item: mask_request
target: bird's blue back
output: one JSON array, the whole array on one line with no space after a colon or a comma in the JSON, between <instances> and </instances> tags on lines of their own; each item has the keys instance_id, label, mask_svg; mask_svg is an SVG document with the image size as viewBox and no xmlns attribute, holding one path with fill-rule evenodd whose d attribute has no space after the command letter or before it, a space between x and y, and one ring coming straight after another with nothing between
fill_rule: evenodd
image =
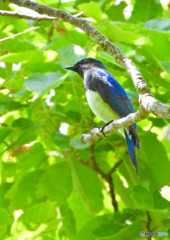
<instances>
[{"instance_id":1,"label":"bird's blue back","mask_svg":"<svg viewBox=\"0 0 170 240\"><path fill-rule=\"evenodd\" d=\"M105 69L96 69L96 71L92 70L93 72L89 73L92 77L90 81L92 82L94 89L96 89L99 93L105 102L107 102L110 106L121 118L126 116L130 113L134 112L134 109L132 104L126 92L119 82L104 68ZM136 124L134 124L134 125L136 129Z\"/></svg>"}]
</instances>

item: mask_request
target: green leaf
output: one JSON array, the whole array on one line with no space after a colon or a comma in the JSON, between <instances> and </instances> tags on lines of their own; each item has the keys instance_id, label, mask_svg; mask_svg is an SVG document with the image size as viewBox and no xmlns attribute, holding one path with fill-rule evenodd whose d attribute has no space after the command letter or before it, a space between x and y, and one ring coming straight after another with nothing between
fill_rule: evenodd
<instances>
[{"instance_id":1,"label":"green leaf","mask_svg":"<svg viewBox=\"0 0 170 240\"><path fill-rule=\"evenodd\" d=\"M72 192L67 201L70 208L71 209L76 220L76 229L79 230L89 221L92 219L92 215L88 212L86 207L84 203L81 198L79 198L75 191L72 191Z\"/></svg>"},{"instance_id":2,"label":"green leaf","mask_svg":"<svg viewBox=\"0 0 170 240\"><path fill-rule=\"evenodd\" d=\"M81 32L77 32L75 29L71 29L73 30L68 31L65 35L66 38L70 40L70 42L74 43L74 44L79 46L83 48L83 50L86 45L88 40L88 39L87 35L83 32L79 33ZM83 55L82 56L83 58Z\"/></svg>"},{"instance_id":3,"label":"green leaf","mask_svg":"<svg viewBox=\"0 0 170 240\"><path fill-rule=\"evenodd\" d=\"M77 233L74 238L76 240L85 240L89 239L90 240L96 240L96 236L93 234L93 230L98 228L101 224L103 224L107 222L111 219L111 216L108 214L104 214L104 215L93 218L93 219L85 224Z\"/></svg>"},{"instance_id":4,"label":"green leaf","mask_svg":"<svg viewBox=\"0 0 170 240\"><path fill-rule=\"evenodd\" d=\"M169 36L170 34L165 32L160 32L153 30L152 30L145 28L141 28L139 31L139 33L149 38L152 45L148 46L148 47L153 55L158 59L162 61L167 61L170 57L170 43ZM160 50L161 48L161 52ZM163 46L165 47L162 47Z\"/></svg>"},{"instance_id":5,"label":"green leaf","mask_svg":"<svg viewBox=\"0 0 170 240\"><path fill-rule=\"evenodd\" d=\"M7 136L12 132L12 129L7 127L0 127L0 143L2 143Z\"/></svg>"},{"instance_id":6,"label":"green leaf","mask_svg":"<svg viewBox=\"0 0 170 240\"><path fill-rule=\"evenodd\" d=\"M8 212L4 209L0 209L0 226L9 225L12 221L12 220Z\"/></svg>"},{"instance_id":7,"label":"green leaf","mask_svg":"<svg viewBox=\"0 0 170 240\"><path fill-rule=\"evenodd\" d=\"M10 63L17 63L21 62L26 63L35 63L48 62L56 60L57 56L58 56L56 52L52 51L44 51L46 52L40 51L36 51L31 50L27 51L18 53L10 53L0 57L0 61Z\"/></svg>"},{"instance_id":8,"label":"green leaf","mask_svg":"<svg viewBox=\"0 0 170 240\"><path fill-rule=\"evenodd\" d=\"M153 197L151 193L152 192L150 192L143 187L139 185L135 185L137 186L132 186L131 188L132 192L132 196L136 202L137 205L141 207L143 207L149 209L153 209Z\"/></svg>"},{"instance_id":9,"label":"green leaf","mask_svg":"<svg viewBox=\"0 0 170 240\"><path fill-rule=\"evenodd\" d=\"M170 19L153 19L151 20L146 22L143 27L145 27L152 30L167 32L170 32Z\"/></svg>"},{"instance_id":10,"label":"green leaf","mask_svg":"<svg viewBox=\"0 0 170 240\"><path fill-rule=\"evenodd\" d=\"M143 21L142 22L158 17L161 17L163 8L159 0L151 0L149 1L137 0L135 3L131 18L130 17L130 21L135 23L139 21Z\"/></svg>"},{"instance_id":11,"label":"green leaf","mask_svg":"<svg viewBox=\"0 0 170 240\"><path fill-rule=\"evenodd\" d=\"M33 144L34 145L30 147L28 152L23 154L17 154L16 157L18 160L19 161L20 161L18 165L18 169L20 169L20 171L28 171L30 169L39 169L44 162L46 162L47 158L47 154L46 156L45 151L41 143L37 142Z\"/></svg>"},{"instance_id":12,"label":"green leaf","mask_svg":"<svg viewBox=\"0 0 170 240\"><path fill-rule=\"evenodd\" d=\"M124 203L126 207L133 208L134 204L134 201L130 194L130 192L129 188L125 188L122 181L118 175L114 173L112 176L113 176L113 180L115 187L115 189L117 193L121 198L123 203Z\"/></svg>"},{"instance_id":13,"label":"green leaf","mask_svg":"<svg viewBox=\"0 0 170 240\"><path fill-rule=\"evenodd\" d=\"M84 202L90 214L91 213L97 212L101 210L103 206L103 198L101 188L97 174L97 173L83 165L79 163L75 160L71 160L73 161L70 161L70 165L72 174L73 182L75 190L80 198L83 199Z\"/></svg>"},{"instance_id":14,"label":"green leaf","mask_svg":"<svg viewBox=\"0 0 170 240\"><path fill-rule=\"evenodd\" d=\"M0 39L7 37L11 38L1 42L0 55L0 151L1 158L0 165L0 207L11 220L5 225L0 225L0 239L58 240L104 240L141 239L140 231L147 231L144 223L147 219L145 210L149 211L152 219L151 228L157 227L157 232L168 231L170 224L170 212L169 203L160 193L162 187L169 185L169 165L170 151L168 133L165 126L170 124L170 119L160 119L152 116L138 123L137 129L141 142L141 150L136 149L139 171L138 177L130 160L125 139L117 133L96 142L94 150L89 148L89 144L83 145L79 139L81 134L89 132L93 125L102 126L102 122L92 114L86 99L83 81L78 74L64 69L65 66L69 66L86 57L92 57L102 61L110 73L123 85L133 102L136 112L138 108L138 95L133 84L127 72L110 54L103 51L92 38L78 28L67 22L45 21L37 21L13 18L6 16L0 16ZM124 1L96 0L80 0L63 2L58 0L36 0L40 3L63 10L73 15L82 10L90 25L100 31L128 57L132 60L147 82L156 98L169 105L170 61L170 13L161 0L151 0L147 1L139 0ZM92 168L92 160L96 162L103 173L107 174L120 159L124 161L112 174L115 195L118 206L118 212L114 213L110 187L105 179ZM18 11L18 7L4 3L0 3L0 9ZM66 123L68 127L66 136L60 133L62 123ZM37 30L17 35L32 26L40 26ZM0 211L0 222L3 221Z\"/></svg>"},{"instance_id":15,"label":"green leaf","mask_svg":"<svg viewBox=\"0 0 170 240\"><path fill-rule=\"evenodd\" d=\"M27 105L23 105L19 102L12 100L13 99L1 93L0 94L0 114L3 114L10 111L14 111L22 108L25 106Z\"/></svg>"},{"instance_id":16,"label":"green leaf","mask_svg":"<svg viewBox=\"0 0 170 240\"><path fill-rule=\"evenodd\" d=\"M160 192L156 191L154 192L153 193L153 200L154 208L157 209L168 209L170 208L170 204L168 200L167 200L161 196Z\"/></svg>"},{"instance_id":17,"label":"green leaf","mask_svg":"<svg viewBox=\"0 0 170 240\"><path fill-rule=\"evenodd\" d=\"M64 135L57 131L56 131L54 132L53 132L52 136L53 140L57 147L64 149L65 149L69 147L69 143L70 139L68 136Z\"/></svg>"},{"instance_id":18,"label":"green leaf","mask_svg":"<svg viewBox=\"0 0 170 240\"><path fill-rule=\"evenodd\" d=\"M10 207L12 210L22 209L26 209L28 206L32 206L33 203L36 204L38 200L37 200L35 196L36 186L40 177L42 173L42 170L38 170L36 171L23 173L15 182L10 190L7 192L6 197L7 199L8 197L11 200Z\"/></svg>"},{"instance_id":19,"label":"green leaf","mask_svg":"<svg viewBox=\"0 0 170 240\"><path fill-rule=\"evenodd\" d=\"M21 118L14 120L12 124L13 127L18 127L24 130L28 130L32 128L35 128L37 125L32 121L26 118Z\"/></svg>"},{"instance_id":20,"label":"green leaf","mask_svg":"<svg viewBox=\"0 0 170 240\"><path fill-rule=\"evenodd\" d=\"M56 218L56 203L54 202L49 202L45 203L41 203L33 206L28 209L19 217L18 222L23 222L23 223L27 228L31 230L35 230L40 224L45 223L47 224L50 221Z\"/></svg>"},{"instance_id":21,"label":"green leaf","mask_svg":"<svg viewBox=\"0 0 170 240\"><path fill-rule=\"evenodd\" d=\"M5 226L0 226L0 238L3 239L5 238L5 232L6 234L8 227L7 229L7 225L3 225Z\"/></svg>"},{"instance_id":22,"label":"green leaf","mask_svg":"<svg viewBox=\"0 0 170 240\"><path fill-rule=\"evenodd\" d=\"M30 51L36 51L36 47L35 46L32 42L27 39L22 39L20 35L20 38L19 42L17 38L12 38L7 40L9 41L4 41L3 43L4 51L5 49L7 50L11 53L18 53ZM18 22L19 24L19 21Z\"/></svg>"},{"instance_id":23,"label":"green leaf","mask_svg":"<svg viewBox=\"0 0 170 240\"><path fill-rule=\"evenodd\" d=\"M164 69L169 73L170 73L170 61L161 61L161 63Z\"/></svg>"},{"instance_id":24,"label":"green leaf","mask_svg":"<svg viewBox=\"0 0 170 240\"><path fill-rule=\"evenodd\" d=\"M80 139L79 138L77 139L71 139L70 142L70 146L77 149L85 149L90 147L90 144L88 143L85 144L81 143Z\"/></svg>"},{"instance_id":25,"label":"green leaf","mask_svg":"<svg viewBox=\"0 0 170 240\"><path fill-rule=\"evenodd\" d=\"M90 0L79 0L75 1L75 6L80 5L78 4L86 3L90 2ZM96 2L100 2L100 0L96 0Z\"/></svg>"},{"instance_id":26,"label":"green leaf","mask_svg":"<svg viewBox=\"0 0 170 240\"><path fill-rule=\"evenodd\" d=\"M73 123L77 123L81 121L81 117L82 117L79 110L78 112L77 110L79 109L74 110L76 111L69 110L66 112L66 116L67 116L69 120L70 116L71 116L71 117L70 121L67 123L71 123L70 122ZM72 107L70 106L73 106L72 108L73 110L76 106L76 105L80 105L81 104L77 104L75 103L75 106L72 105L71 101L67 104L69 105L68 109Z\"/></svg>"},{"instance_id":27,"label":"green leaf","mask_svg":"<svg viewBox=\"0 0 170 240\"><path fill-rule=\"evenodd\" d=\"M135 239L139 239L140 233L142 228L143 231L143 225L140 220L138 221L137 221L125 228L120 231L119 233L114 235L110 237L108 237L104 240L120 240Z\"/></svg>"},{"instance_id":28,"label":"green leaf","mask_svg":"<svg viewBox=\"0 0 170 240\"><path fill-rule=\"evenodd\" d=\"M145 212L135 209L135 210L126 208L128 209L124 209L123 212L118 212L114 214L112 219L104 222L96 229L93 230L93 234L94 234L99 237L105 237L110 239L114 239L113 237L117 235L118 240L120 237L118 234L122 235L123 238L125 232L129 230L129 225L135 225L136 223L135 221L142 218L144 215L145 217ZM132 235L135 233L131 233L131 237L129 237L129 239L133 239Z\"/></svg>"},{"instance_id":29,"label":"green leaf","mask_svg":"<svg viewBox=\"0 0 170 240\"><path fill-rule=\"evenodd\" d=\"M101 20L102 22L102 12L98 4L92 1L89 3L85 3L81 4L78 6L80 11L83 11L86 16L91 17L100 22ZM95 8L95 12L94 10Z\"/></svg>"},{"instance_id":30,"label":"green leaf","mask_svg":"<svg viewBox=\"0 0 170 240\"><path fill-rule=\"evenodd\" d=\"M125 1L121 1L120 4L116 5L115 6L115 2L111 2L107 4L107 1L105 1L105 7L104 12L108 15L111 20L116 21L123 21L125 18L123 12L125 8L126 6L127 8L127 3Z\"/></svg>"},{"instance_id":31,"label":"green leaf","mask_svg":"<svg viewBox=\"0 0 170 240\"><path fill-rule=\"evenodd\" d=\"M65 72L65 71L61 65L56 62L46 62L44 63L40 63L42 64L36 63L31 63L29 64L24 67L24 73L27 74L39 73L43 74L47 73L54 72L54 73L59 71L60 72L64 74Z\"/></svg>"},{"instance_id":32,"label":"green leaf","mask_svg":"<svg viewBox=\"0 0 170 240\"><path fill-rule=\"evenodd\" d=\"M28 89L34 92L39 93L40 96L46 93L47 93L53 88L59 87L63 82L64 80L64 78L62 78L63 74L59 72L55 73L50 73L43 75L36 73L28 77L24 84Z\"/></svg>"},{"instance_id":33,"label":"green leaf","mask_svg":"<svg viewBox=\"0 0 170 240\"><path fill-rule=\"evenodd\" d=\"M61 214L63 218L63 228L65 232L66 232L68 237L72 238L75 235L76 231L76 223L73 213L70 208L69 208L67 203L65 204L63 204L60 208Z\"/></svg>"},{"instance_id":34,"label":"green leaf","mask_svg":"<svg viewBox=\"0 0 170 240\"><path fill-rule=\"evenodd\" d=\"M38 3L49 5L56 4L60 1L58 0L37 0Z\"/></svg>"},{"instance_id":35,"label":"green leaf","mask_svg":"<svg viewBox=\"0 0 170 240\"><path fill-rule=\"evenodd\" d=\"M1 184L0 187L0 209L3 208L5 208L9 206L10 201L7 199L5 197L6 194L11 187L12 185L12 183L9 183L5 182Z\"/></svg>"},{"instance_id":36,"label":"green leaf","mask_svg":"<svg viewBox=\"0 0 170 240\"><path fill-rule=\"evenodd\" d=\"M99 238L106 240L121 240L134 239L139 238L140 234L140 230L141 232L143 230L143 226L140 220L134 221L134 222L129 220L128 215L127 213L123 214L119 213L115 213L113 214L106 214L94 218L82 227L79 232L75 235L75 240L81 239L82 240L86 240L87 238L91 240L95 240ZM131 211L132 212L135 216L135 211ZM142 215L138 216L140 219ZM128 223L126 223L126 220L128 220ZM130 217L131 213L129 216Z\"/></svg>"},{"instance_id":37,"label":"green leaf","mask_svg":"<svg viewBox=\"0 0 170 240\"><path fill-rule=\"evenodd\" d=\"M75 46L74 44L71 44L64 46L58 49L57 50L60 59L65 59L65 61L67 64L67 66L75 63L85 57L85 55L81 56L83 55L77 55L75 52Z\"/></svg>"},{"instance_id":38,"label":"green leaf","mask_svg":"<svg viewBox=\"0 0 170 240\"><path fill-rule=\"evenodd\" d=\"M60 162L56 164L51 166L43 175L38 185L37 195L41 197L44 196L48 196L49 200L52 201L56 201L56 202L58 206L64 204L66 200L69 196L72 190L72 186L71 175L69 166L67 162Z\"/></svg>"},{"instance_id":39,"label":"green leaf","mask_svg":"<svg viewBox=\"0 0 170 240\"><path fill-rule=\"evenodd\" d=\"M148 132L141 136L141 144L142 142L141 148L145 155L144 161L145 161L150 170L152 175L154 176L155 180L157 183L157 189L159 189L163 186L166 185L169 180L170 165L168 157L165 149L162 143L156 138L158 137L155 133L149 132ZM161 172L160 170L161 168Z\"/></svg>"},{"instance_id":40,"label":"green leaf","mask_svg":"<svg viewBox=\"0 0 170 240\"><path fill-rule=\"evenodd\" d=\"M108 37L109 38L116 42L122 42L130 44L139 45L148 45L150 44L147 38L146 38L141 35L137 34L130 31L126 31L121 29L118 25L113 22L109 21L107 19L104 21L104 25L106 29L106 33Z\"/></svg>"}]
</instances>

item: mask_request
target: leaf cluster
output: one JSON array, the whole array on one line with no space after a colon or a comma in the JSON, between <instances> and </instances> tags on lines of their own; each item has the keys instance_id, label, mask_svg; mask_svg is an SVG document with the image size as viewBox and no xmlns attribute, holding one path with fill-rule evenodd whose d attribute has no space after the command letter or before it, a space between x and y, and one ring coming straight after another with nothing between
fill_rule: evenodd
<instances>
[{"instance_id":1,"label":"leaf cluster","mask_svg":"<svg viewBox=\"0 0 170 240\"><path fill-rule=\"evenodd\" d=\"M140 232L145 231L170 232L170 203L160 195L161 188L170 184L170 165L169 130L169 120L156 119L153 115L138 124L138 131L141 142L141 150L137 152L139 169L139 178L137 177L128 155L125 139L118 133L98 141L92 151L89 144L83 145L79 139L82 133L87 133L94 125L102 126L102 122L92 113L87 104L83 82L77 74L63 70L65 66L71 65L85 57L93 57L101 60L108 69L126 89L137 111L138 107L138 96L132 82L127 73L108 53L102 51L93 40L83 32L67 23L52 21L34 21L0 16L0 39L19 33L32 26L39 26L38 30L25 33L2 42L0 46L0 153L1 157L0 214L0 239L37 239L105 240L141 239ZM140 0L132 1L86 1L82 0L66 2L50 0L39 0L38 2L75 14L82 10L84 13L83 17L99 30L136 64L156 97L169 105L170 85L170 15L168 7L163 5L157 0L144 1ZM108 183L98 173L84 165L92 164L94 160L104 173L108 173L117 161L123 160L123 162L112 175L115 193L119 211L114 214ZM16 5L0 3L0 8L6 10L19 10ZM152 221L148 223L147 211L149 212ZM161 239L169 239L167 236Z\"/></svg>"}]
</instances>

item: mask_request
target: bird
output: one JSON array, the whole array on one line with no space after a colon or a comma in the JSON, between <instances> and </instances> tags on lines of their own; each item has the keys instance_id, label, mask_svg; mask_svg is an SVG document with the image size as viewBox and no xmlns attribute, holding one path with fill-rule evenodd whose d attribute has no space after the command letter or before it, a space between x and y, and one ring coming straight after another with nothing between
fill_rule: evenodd
<instances>
[{"instance_id":1,"label":"bird","mask_svg":"<svg viewBox=\"0 0 170 240\"><path fill-rule=\"evenodd\" d=\"M92 58L85 58L70 66L64 68L70 70L71 70L79 74L82 79L84 80L84 84L86 92L86 97L89 105L91 109L96 116L107 124L112 121L120 118L125 117L129 114L134 112L134 108L132 103L125 90L123 87L116 79L107 69L102 62L96 59ZM137 127L135 123L124 129L123 133L126 139L129 155L132 163L136 170L138 176L138 171L137 158L135 150L135 146L140 150L140 140L137 133Z\"/></svg>"}]
</instances>

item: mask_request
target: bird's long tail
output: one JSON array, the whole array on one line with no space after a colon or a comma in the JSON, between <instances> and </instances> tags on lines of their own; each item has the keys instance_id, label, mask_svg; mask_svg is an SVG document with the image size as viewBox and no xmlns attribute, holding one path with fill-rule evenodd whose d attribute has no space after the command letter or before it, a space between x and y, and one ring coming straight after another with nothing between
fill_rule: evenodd
<instances>
[{"instance_id":1,"label":"bird's long tail","mask_svg":"<svg viewBox=\"0 0 170 240\"><path fill-rule=\"evenodd\" d=\"M138 173L137 159L135 150L135 146L137 146L137 145L136 141L137 143L136 136L127 128L125 129L124 130L126 139L129 153L131 161L136 170L137 175Z\"/></svg>"}]
</instances>

